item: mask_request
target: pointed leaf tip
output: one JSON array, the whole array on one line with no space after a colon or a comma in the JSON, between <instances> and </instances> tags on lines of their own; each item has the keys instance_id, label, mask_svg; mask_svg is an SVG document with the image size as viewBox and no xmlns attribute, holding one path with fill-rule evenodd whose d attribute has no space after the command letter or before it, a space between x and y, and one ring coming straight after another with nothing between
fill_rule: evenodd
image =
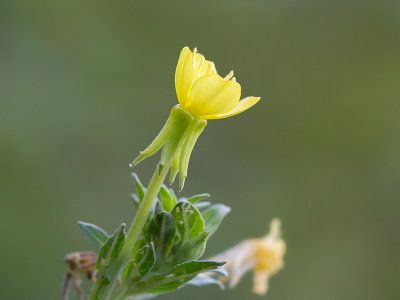
<instances>
[{"instance_id":1,"label":"pointed leaf tip","mask_svg":"<svg viewBox=\"0 0 400 300\"><path fill-rule=\"evenodd\" d=\"M134 182L136 186L137 191L137 195L138 195L140 202L143 199L146 192L146 189L140 180L138 176L135 172L132 172L131 175Z\"/></svg>"},{"instance_id":2,"label":"pointed leaf tip","mask_svg":"<svg viewBox=\"0 0 400 300\"><path fill-rule=\"evenodd\" d=\"M231 210L231 208L225 205L221 204L215 204L203 212L203 217L205 221L205 223L206 231L209 232L210 236L212 236L218 228L222 222L224 218Z\"/></svg>"},{"instance_id":3,"label":"pointed leaf tip","mask_svg":"<svg viewBox=\"0 0 400 300\"><path fill-rule=\"evenodd\" d=\"M78 224L82 231L84 235L91 244L96 247L100 247L108 240L109 236L105 231L96 225L89 223L79 221Z\"/></svg>"},{"instance_id":4,"label":"pointed leaf tip","mask_svg":"<svg viewBox=\"0 0 400 300\"><path fill-rule=\"evenodd\" d=\"M181 172L179 175L179 192L181 192L183 190L185 182L186 176L184 176Z\"/></svg>"},{"instance_id":5,"label":"pointed leaf tip","mask_svg":"<svg viewBox=\"0 0 400 300\"><path fill-rule=\"evenodd\" d=\"M210 197L210 194L206 193L202 193L202 194L195 195L189 198L189 199L187 200L193 204L197 202L198 201L203 200Z\"/></svg>"}]
</instances>

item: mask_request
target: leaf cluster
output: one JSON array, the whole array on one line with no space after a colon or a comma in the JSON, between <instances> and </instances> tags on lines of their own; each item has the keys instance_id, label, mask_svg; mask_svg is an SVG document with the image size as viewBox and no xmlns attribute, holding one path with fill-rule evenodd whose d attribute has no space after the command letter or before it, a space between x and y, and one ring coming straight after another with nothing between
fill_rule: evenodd
<instances>
[{"instance_id":1,"label":"leaf cluster","mask_svg":"<svg viewBox=\"0 0 400 300\"><path fill-rule=\"evenodd\" d=\"M126 226L122 224L112 235L108 235L105 231L95 225L81 222L79 224L86 238L94 245L100 249L96 267L98 271L98 280L102 280L102 285L107 285L114 276L119 276L119 284L114 288L112 299L125 299L142 295L151 295L171 291L181 287L185 284L202 285L217 283L212 277L204 275L196 276L204 272L214 272L225 273L222 267L226 262L199 260L205 250L207 241L215 232L231 208L221 204L213 204L204 200L210 196L206 194L201 194L186 198L178 198L171 189L163 185L158 196L154 202L140 237L130 251L129 260L120 262L119 257L125 245L126 234L125 230ZM137 193L131 195L134 206L139 207L147 190L134 172L132 176L136 185ZM99 299L103 299L100 292Z\"/></svg>"}]
</instances>

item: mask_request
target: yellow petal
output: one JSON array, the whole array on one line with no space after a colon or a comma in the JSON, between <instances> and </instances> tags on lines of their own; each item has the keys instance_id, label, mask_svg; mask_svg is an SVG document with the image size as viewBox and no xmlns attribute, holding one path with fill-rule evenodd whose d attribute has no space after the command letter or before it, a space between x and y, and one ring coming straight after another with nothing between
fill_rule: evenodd
<instances>
[{"instance_id":1,"label":"yellow petal","mask_svg":"<svg viewBox=\"0 0 400 300\"><path fill-rule=\"evenodd\" d=\"M193 70L193 54L188 47L184 47L181 51L176 70L175 75L175 83L176 91L179 102L182 106L185 106L189 92L193 82L194 73Z\"/></svg>"},{"instance_id":2,"label":"yellow petal","mask_svg":"<svg viewBox=\"0 0 400 300\"><path fill-rule=\"evenodd\" d=\"M193 66L196 72L198 70L202 63L205 59L205 57L201 54L197 52L197 48L195 48L193 52Z\"/></svg>"},{"instance_id":3,"label":"yellow petal","mask_svg":"<svg viewBox=\"0 0 400 300\"><path fill-rule=\"evenodd\" d=\"M214 63L205 59L205 57L201 54L197 52L197 48L195 48L193 54L194 52L193 65L195 70L194 79L195 80L203 76L217 73Z\"/></svg>"},{"instance_id":4,"label":"yellow petal","mask_svg":"<svg viewBox=\"0 0 400 300\"><path fill-rule=\"evenodd\" d=\"M190 103L186 108L194 115L201 118L205 115L223 114L232 110L237 104L240 98L241 91L241 87L239 83L225 80L217 74L213 74L209 75L206 75L195 81L190 93Z\"/></svg>"},{"instance_id":5,"label":"yellow petal","mask_svg":"<svg viewBox=\"0 0 400 300\"><path fill-rule=\"evenodd\" d=\"M230 117L240 113L248 109L257 103L261 98L259 97L247 97L238 102L240 103L238 103L232 110L226 113L219 114L215 114L203 116L204 119L220 119Z\"/></svg>"},{"instance_id":6,"label":"yellow petal","mask_svg":"<svg viewBox=\"0 0 400 300\"><path fill-rule=\"evenodd\" d=\"M265 295L268 289L268 286L269 272L264 270L262 271L255 270L253 276L253 292L259 295Z\"/></svg>"},{"instance_id":7,"label":"yellow petal","mask_svg":"<svg viewBox=\"0 0 400 300\"><path fill-rule=\"evenodd\" d=\"M195 76L195 80L206 75L216 74L217 72L214 63L210 61L206 60L204 60L197 70L197 74Z\"/></svg>"}]
</instances>

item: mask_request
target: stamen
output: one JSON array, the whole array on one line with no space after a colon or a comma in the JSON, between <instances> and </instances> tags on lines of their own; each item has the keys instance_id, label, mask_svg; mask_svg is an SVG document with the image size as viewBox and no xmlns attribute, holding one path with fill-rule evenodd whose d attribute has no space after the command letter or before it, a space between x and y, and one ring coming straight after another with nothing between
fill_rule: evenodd
<instances>
[{"instance_id":1,"label":"stamen","mask_svg":"<svg viewBox=\"0 0 400 300\"><path fill-rule=\"evenodd\" d=\"M205 58L202 54L201 56L201 59L197 67L197 70L201 70L200 69L203 64L205 60Z\"/></svg>"},{"instance_id":2,"label":"stamen","mask_svg":"<svg viewBox=\"0 0 400 300\"><path fill-rule=\"evenodd\" d=\"M212 62L211 61L208 67L207 74L213 74L217 73L216 71L215 64Z\"/></svg>"},{"instance_id":3,"label":"stamen","mask_svg":"<svg viewBox=\"0 0 400 300\"><path fill-rule=\"evenodd\" d=\"M199 54L200 58L200 61L197 61L196 58L197 51L197 47L195 47L193 51L193 68L198 71L200 68L205 59L203 55Z\"/></svg>"},{"instance_id":4,"label":"stamen","mask_svg":"<svg viewBox=\"0 0 400 300\"><path fill-rule=\"evenodd\" d=\"M233 70L229 72L224 78L226 80L231 80L234 74Z\"/></svg>"}]
</instances>

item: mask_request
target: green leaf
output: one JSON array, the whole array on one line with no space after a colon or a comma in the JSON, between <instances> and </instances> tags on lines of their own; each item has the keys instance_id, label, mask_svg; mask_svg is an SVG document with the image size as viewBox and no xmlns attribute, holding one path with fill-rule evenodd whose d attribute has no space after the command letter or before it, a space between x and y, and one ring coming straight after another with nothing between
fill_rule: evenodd
<instances>
[{"instance_id":1,"label":"green leaf","mask_svg":"<svg viewBox=\"0 0 400 300\"><path fill-rule=\"evenodd\" d=\"M184 243L180 243L175 245L172 250L171 253L172 260L172 264L178 264L180 263L198 259L202 256L205 250L208 236L207 232L203 231L202 233L198 235L194 238L189 240Z\"/></svg>"},{"instance_id":2,"label":"green leaf","mask_svg":"<svg viewBox=\"0 0 400 300\"><path fill-rule=\"evenodd\" d=\"M227 206L222 204L215 204L203 212L203 217L205 221L205 227L207 232L209 232L210 236L213 235L220 225L225 216L231 211L230 207Z\"/></svg>"},{"instance_id":3,"label":"green leaf","mask_svg":"<svg viewBox=\"0 0 400 300\"><path fill-rule=\"evenodd\" d=\"M172 212L175 217L175 222L179 233L183 243L189 239L193 238L200 234L200 233L204 231L205 227L203 218L197 208L188 201L179 201L176 205Z\"/></svg>"},{"instance_id":4,"label":"green leaf","mask_svg":"<svg viewBox=\"0 0 400 300\"><path fill-rule=\"evenodd\" d=\"M146 241L145 237L142 237L137 239L132 249L130 257L132 260L136 256L137 252L146 245Z\"/></svg>"},{"instance_id":5,"label":"green leaf","mask_svg":"<svg viewBox=\"0 0 400 300\"><path fill-rule=\"evenodd\" d=\"M155 293L160 293L170 291L178 288L188 281L192 279L200 273L206 271L214 269L225 264L225 262L209 261L191 261L176 266L169 275L165 276L155 276L152 280L156 286L149 291Z\"/></svg>"},{"instance_id":6,"label":"green leaf","mask_svg":"<svg viewBox=\"0 0 400 300\"><path fill-rule=\"evenodd\" d=\"M137 194L139 198L140 201L142 201L144 197L146 190L146 189L142 183L141 182L137 174L133 172L132 171L131 175L136 185L137 190Z\"/></svg>"},{"instance_id":7,"label":"green leaf","mask_svg":"<svg viewBox=\"0 0 400 300\"><path fill-rule=\"evenodd\" d=\"M171 212L174 207L176 204L176 200L173 194L171 194L170 190L164 185L162 185L159 192L163 207L167 212Z\"/></svg>"},{"instance_id":8,"label":"green leaf","mask_svg":"<svg viewBox=\"0 0 400 300\"><path fill-rule=\"evenodd\" d=\"M227 277L229 275L227 271L224 267L220 267L218 268L213 270L210 272L216 273L222 276Z\"/></svg>"},{"instance_id":9,"label":"green leaf","mask_svg":"<svg viewBox=\"0 0 400 300\"><path fill-rule=\"evenodd\" d=\"M198 275L186 283L186 285L190 285L200 287L210 285L216 285L222 290L226 289L225 288L224 284L221 281L214 278L206 275L204 274L200 274Z\"/></svg>"},{"instance_id":10,"label":"green leaf","mask_svg":"<svg viewBox=\"0 0 400 300\"><path fill-rule=\"evenodd\" d=\"M106 242L109 237L109 236L104 230L97 226L93 224L83 222L79 221L78 224L80 227L84 235L91 244L96 247L100 247Z\"/></svg>"},{"instance_id":11,"label":"green leaf","mask_svg":"<svg viewBox=\"0 0 400 300\"><path fill-rule=\"evenodd\" d=\"M193 125L194 118L185 110L178 106L175 106L171 111L170 119L171 123L166 141L161 154L159 171L162 172L164 167L170 163L174 157L186 137L190 127Z\"/></svg>"},{"instance_id":12,"label":"green leaf","mask_svg":"<svg viewBox=\"0 0 400 300\"><path fill-rule=\"evenodd\" d=\"M104 270L105 274L109 273L113 267L113 263L119 255L124 245L126 236L125 231L126 226L123 222L119 227L101 248L98 259L95 267L99 270Z\"/></svg>"},{"instance_id":13,"label":"green leaf","mask_svg":"<svg viewBox=\"0 0 400 300\"><path fill-rule=\"evenodd\" d=\"M125 282L139 281L143 277L150 271L153 266L155 262L155 258L154 247L153 243L149 243L151 244L146 245L139 250L136 254L134 258L129 261L122 271L121 276L121 280L122 284Z\"/></svg>"},{"instance_id":14,"label":"green leaf","mask_svg":"<svg viewBox=\"0 0 400 300\"><path fill-rule=\"evenodd\" d=\"M157 214L152 221L149 226L148 231L151 236L151 240L154 242L156 251L160 261L161 262L163 258L167 255L173 246L177 235L175 221L175 217L171 214L165 211Z\"/></svg>"},{"instance_id":15,"label":"green leaf","mask_svg":"<svg viewBox=\"0 0 400 300\"><path fill-rule=\"evenodd\" d=\"M138 272L138 278L140 278L147 274L151 269L153 266L155 262L156 256L155 257L154 245L153 243L149 243L151 244L147 245L140 250L138 252L135 257L136 262L139 267Z\"/></svg>"},{"instance_id":16,"label":"green leaf","mask_svg":"<svg viewBox=\"0 0 400 300\"><path fill-rule=\"evenodd\" d=\"M173 197L175 204L177 202L177 198L176 194L175 194L173 189L171 188L169 188L170 195Z\"/></svg>"},{"instance_id":17,"label":"green leaf","mask_svg":"<svg viewBox=\"0 0 400 300\"><path fill-rule=\"evenodd\" d=\"M131 193L130 196L132 202L137 209L140 205L140 200L138 196L134 193Z\"/></svg>"},{"instance_id":18,"label":"green leaf","mask_svg":"<svg viewBox=\"0 0 400 300\"><path fill-rule=\"evenodd\" d=\"M200 210L202 210L211 206L211 202L207 201L199 201L201 202L196 202L194 205Z\"/></svg>"},{"instance_id":19,"label":"green leaf","mask_svg":"<svg viewBox=\"0 0 400 300\"><path fill-rule=\"evenodd\" d=\"M222 261L190 261L192 262L188 262L180 264L173 269L172 274L175 276L189 275L193 275L206 271L219 268L219 267L223 266L226 262Z\"/></svg>"},{"instance_id":20,"label":"green leaf","mask_svg":"<svg viewBox=\"0 0 400 300\"><path fill-rule=\"evenodd\" d=\"M191 202L193 204L197 202L198 201L203 200L210 197L211 196L207 193L205 193L201 194L195 195L187 199L187 201Z\"/></svg>"}]
</instances>

